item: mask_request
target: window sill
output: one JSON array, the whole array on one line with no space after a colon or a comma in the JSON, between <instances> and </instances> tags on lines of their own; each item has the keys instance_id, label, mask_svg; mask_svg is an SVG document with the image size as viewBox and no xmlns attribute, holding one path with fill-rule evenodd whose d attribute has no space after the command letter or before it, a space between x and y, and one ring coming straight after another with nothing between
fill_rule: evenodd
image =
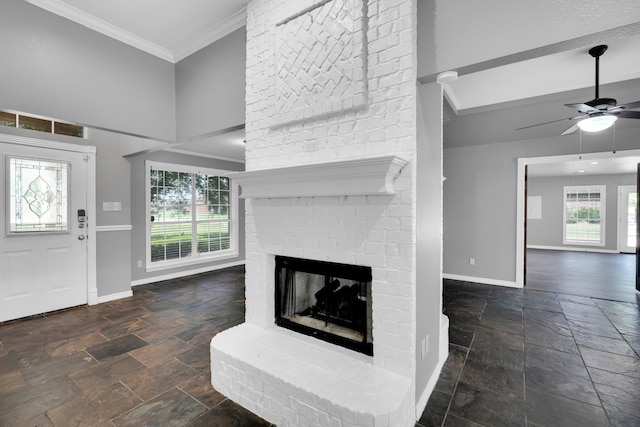
<instances>
[{"instance_id":1,"label":"window sill","mask_svg":"<svg viewBox=\"0 0 640 427\"><path fill-rule=\"evenodd\" d=\"M587 246L600 247L604 247L606 243L600 242L589 242L569 241L565 241L564 240L563 245L574 246Z\"/></svg>"},{"instance_id":2,"label":"window sill","mask_svg":"<svg viewBox=\"0 0 640 427\"><path fill-rule=\"evenodd\" d=\"M190 257L177 260L162 261L151 263L147 261L146 272L152 272L166 270L195 265L202 264L231 259L239 256L239 252L236 250L228 250L226 251L217 253L216 255L208 256L204 256Z\"/></svg>"}]
</instances>

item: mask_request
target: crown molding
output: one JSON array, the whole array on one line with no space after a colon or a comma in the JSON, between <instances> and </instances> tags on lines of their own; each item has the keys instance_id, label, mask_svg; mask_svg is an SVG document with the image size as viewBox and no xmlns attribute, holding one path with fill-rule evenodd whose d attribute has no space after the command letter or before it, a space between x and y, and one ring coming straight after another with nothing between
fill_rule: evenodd
<instances>
[{"instance_id":1,"label":"crown molding","mask_svg":"<svg viewBox=\"0 0 640 427\"><path fill-rule=\"evenodd\" d=\"M246 7L245 7L223 21L210 28L200 35L176 50L173 55L174 57L174 62L178 62L203 48L216 41L224 37L234 31L246 25Z\"/></svg>"},{"instance_id":2,"label":"crown molding","mask_svg":"<svg viewBox=\"0 0 640 427\"><path fill-rule=\"evenodd\" d=\"M172 63L176 63L212 43L240 28L246 24L246 8L242 9L223 21L210 28L200 35L173 52L170 50L98 18L67 4L60 0L25 0L29 3L107 36L150 54Z\"/></svg>"},{"instance_id":3,"label":"crown molding","mask_svg":"<svg viewBox=\"0 0 640 427\"><path fill-rule=\"evenodd\" d=\"M171 62L175 62L173 53L169 50L118 27L58 0L27 0L27 2L84 26L90 29L127 44L164 60Z\"/></svg>"}]
</instances>

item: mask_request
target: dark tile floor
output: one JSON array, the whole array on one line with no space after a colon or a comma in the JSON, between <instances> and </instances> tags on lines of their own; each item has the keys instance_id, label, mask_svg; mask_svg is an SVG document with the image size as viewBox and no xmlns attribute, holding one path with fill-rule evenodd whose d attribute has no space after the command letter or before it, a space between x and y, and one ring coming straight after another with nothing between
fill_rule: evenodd
<instances>
[{"instance_id":1,"label":"dark tile floor","mask_svg":"<svg viewBox=\"0 0 640 427\"><path fill-rule=\"evenodd\" d=\"M450 321L450 353L426 409L416 426L582 426L640 426L640 312L637 304L550 292L516 289L445 280L443 296L444 311Z\"/></svg>"},{"instance_id":2,"label":"dark tile floor","mask_svg":"<svg viewBox=\"0 0 640 427\"><path fill-rule=\"evenodd\" d=\"M183 279L136 287L133 297L89 307L81 307L0 325L0 426L14 427L29 426L116 426L270 426L265 422L214 391L210 383L209 343L214 334L244 321L244 269L239 267Z\"/></svg>"},{"instance_id":3,"label":"dark tile floor","mask_svg":"<svg viewBox=\"0 0 640 427\"><path fill-rule=\"evenodd\" d=\"M82 307L0 325L0 426L222 426L265 426L269 425L216 392L210 385L209 346L211 336L244 320L244 276L242 267L134 288L134 297L90 307ZM640 316L638 305L557 293L504 288L445 280L443 305L450 320L450 354L429 403L417 426L640 426Z\"/></svg>"}]
</instances>

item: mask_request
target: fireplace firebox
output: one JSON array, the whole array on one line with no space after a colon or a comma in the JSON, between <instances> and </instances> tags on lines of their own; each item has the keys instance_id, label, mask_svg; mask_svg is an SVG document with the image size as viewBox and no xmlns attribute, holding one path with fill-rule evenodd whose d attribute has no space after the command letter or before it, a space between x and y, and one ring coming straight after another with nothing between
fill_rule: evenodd
<instances>
[{"instance_id":1,"label":"fireplace firebox","mask_svg":"<svg viewBox=\"0 0 640 427\"><path fill-rule=\"evenodd\" d=\"M369 355L373 355L372 322L372 295L371 290L372 272L370 267L317 261L280 256L276 256L276 274L275 308L277 325L302 333Z\"/></svg>"}]
</instances>

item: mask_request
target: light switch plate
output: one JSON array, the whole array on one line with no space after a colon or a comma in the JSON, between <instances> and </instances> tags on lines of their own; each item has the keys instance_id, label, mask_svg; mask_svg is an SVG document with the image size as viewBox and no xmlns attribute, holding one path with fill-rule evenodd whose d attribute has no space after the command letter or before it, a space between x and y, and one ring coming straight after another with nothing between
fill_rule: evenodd
<instances>
[{"instance_id":1,"label":"light switch plate","mask_svg":"<svg viewBox=\"0 0 640 427\"><path fill-rule=\"evenodd\" d=\"M121 202L103 202L103 211L121 211Z\"/></svg>"}]
</instances>

